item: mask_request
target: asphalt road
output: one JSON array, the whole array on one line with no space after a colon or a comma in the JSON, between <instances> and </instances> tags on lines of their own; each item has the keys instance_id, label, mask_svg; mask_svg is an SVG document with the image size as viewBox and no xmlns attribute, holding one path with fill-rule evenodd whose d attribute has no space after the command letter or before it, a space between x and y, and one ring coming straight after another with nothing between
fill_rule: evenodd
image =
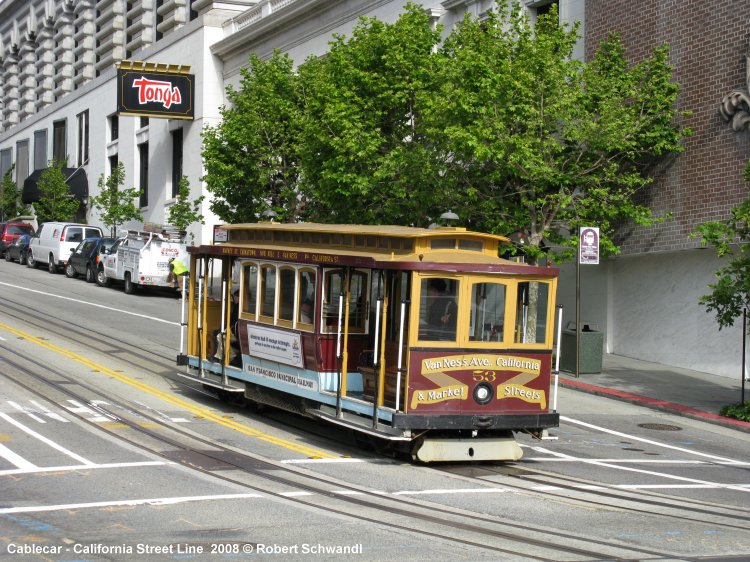
<instances>
[{"instance_id":1,"label":"asphalt road","mask_svg":"<svg viewBox=\"0 0 750 562\"><path fill-rule=\"evenodd\" d=\"M222 559L226 558L352 560L497 560L694 559L711 556L741 556L750 551L749 434L565 389L556 397L562 425L542 441L519 435L526 456L518 463L416 465L356 447L348 435L293 415L220 402L176 376L175 358L179 345L180 300L171 294L144 291L126 296L120 287L107 288L2 261L0 265L0 555L14 559L79 560Z\"/></svg>"}]
</instances>

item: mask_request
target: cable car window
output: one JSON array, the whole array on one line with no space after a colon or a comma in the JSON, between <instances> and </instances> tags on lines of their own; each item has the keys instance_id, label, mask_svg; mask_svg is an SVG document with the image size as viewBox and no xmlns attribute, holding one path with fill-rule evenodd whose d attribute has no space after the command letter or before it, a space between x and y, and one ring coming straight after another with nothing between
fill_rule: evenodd
<instances>
[{"instance_id":1,"label":"cable car window","mask_svg":"<svg viewBox=\"0 0 750 562\"><path fill-rule=\"evenodd\" d=\"M521 343L538 344L545 343L549 319L547 317L549 294L549 283L543 282L523 282L518 285L516 316L516 322L515 343Z\"/></svg>"},{"instance_id":2,"label":"cable car window","mask_svg":"<svg viewBox=\"0 0 750 562\"><path fill-rule=\"evenodd\" d=\"M339 303L340 295L345 293L345 278L346 272L342 270L330 270L325 273L324 290L324 305L323 318L325 331L334 332L338 331ZM349 312L349 332L364 332L365 324L367 300L367 274L360 271L352 271L350 283ZM342 317L342 325L344 320Z\"/></svg>"},{"instance_id":3,"label":"cable car window","mask_svg":"<svg viewBox=\"0 0 750 562\"><path fill-rule=\"evenodd\" d=\"M458 281L447 278L428 278L422 280L420 294L420 307L419 314L420 322L419 339L430 341L456 341L456 323L458 312L457 298L459 285Z\"/></svg>"},{"instance_id":4,"label":"cable car window","mask_svg":"<svg viewBox=\"0 0 750 562\"><path fill-rule=\"evenodd\" d=\"M255 317L256 312L258 280L258 266L254 263L248 263L244 265L243 274L243 283L241 299L241 303L243 313L249 314Z\"/></svg>"},{"instance_id":5,"label":"cable car window","mask_svg":"<svg viewBox=\"0 0 750 562\"><path fill-rule=\"evenodd\" d=\"M442 239L435 239L431 241L431 249L435 250L442 249L455 249L456 240L452 238L444 238Z\"/></svg>"},{"instance_id":6,"label":"cable car window","mask_svg":"<svg viewBox=\"0 0 750 562\"><path fill-rule=\"evenodd\" d=\"M276 270L275 266L269 265L264 265L261 267L260 290L260 315L262 320L273 322L274 317L274 313L276 289Z\"/></svg>"},{"instance_id":7,"label":"cable car window","mask_svg":"<svg viewBox=\"0 0 750 562\"><path fill-rule=\"evenodd\" d=\"M294 268L290 267L281 267L279 270L279 320L291 323L294 317L295 291L295 284L296 272Z\"/></svg>"},{"instance_id":8,"label":"cable car window","mask_svg":"<svg viewBox=\"0 0 750 562\"><path fill-rule=\"evenodd\" d=\"M458 244L459 249L464 250L481 252L484 246L482 242L478 241L471 240L459 239Z\"/></svg>"},{"instance_id":9,"label":"cable car window","mask_svg":"<svg viewBox=\"0 0 750 562\"><path fill-rule=\"evenodd\" d=\"M498 283L475 283L472 287L470 324L469 329L469 341L489 341L498 342L503 340L503 334L506 300L506 285Z\"/></svg>"},{"instance_id":10,"label":"cable car window","mask_svg":"<svg viewBox=\"0 0 750 562\"><path fill-rule=\"evenodd\" d=\"M298 325L301 329L311 330L313 326L315 315L315 302L316 272L313 270L303 269L299 271L299 288Z\"/></svg>"}]
</instances>

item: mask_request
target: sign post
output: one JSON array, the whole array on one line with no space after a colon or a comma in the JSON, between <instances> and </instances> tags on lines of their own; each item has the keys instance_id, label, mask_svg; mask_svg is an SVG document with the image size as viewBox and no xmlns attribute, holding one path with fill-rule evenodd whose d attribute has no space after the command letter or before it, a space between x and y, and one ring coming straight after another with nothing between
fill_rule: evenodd
<instances>
[{"instance_id":1,"label":"sign post","mask_svg":"<svg viewBox=\"0 0 750 562\"><path fill-rule=\"evenodd\" d=\"M578 239L578 255L576 271L576 321L575 325L576 337L576 370L575 375L577 379L580 375L580 325L581 327L580 309L581 265L598 265L600 252L599 243L599 227L580 227Z\"/></svg>"}]
</instances>

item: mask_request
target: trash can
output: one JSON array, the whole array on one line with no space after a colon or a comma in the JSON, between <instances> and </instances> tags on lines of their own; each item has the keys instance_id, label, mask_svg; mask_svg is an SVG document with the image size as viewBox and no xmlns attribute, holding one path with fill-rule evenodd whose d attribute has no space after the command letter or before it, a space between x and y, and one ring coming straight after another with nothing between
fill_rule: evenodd
<instances>
[{"instance_id":1,"label":"trash can","mask_svg":"<svg viewBox=\"0 0 750 562\"><path fill-rule=\"evenodd\" d=\"M601 374L602 364L604 334L599 329L597 324L586 322L581 322L580 340L579 374ZM576 373L576 356L577 350L575 322L569 322L566 328L562 332L560 350L560 370Z\"/></svg>"}]
</instances>

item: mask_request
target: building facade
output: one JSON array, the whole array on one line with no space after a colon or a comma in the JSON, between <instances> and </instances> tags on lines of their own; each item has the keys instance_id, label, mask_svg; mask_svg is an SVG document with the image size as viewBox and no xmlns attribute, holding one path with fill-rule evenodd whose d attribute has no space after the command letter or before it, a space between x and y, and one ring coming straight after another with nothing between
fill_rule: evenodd
<instances>
[{"instance_id":1,"label":"building facade","mask_svg":"<svg viewBox=\"0 0 750 562\"><path fill-rule=\"evenodd\" d=\"M181 176L187 176L193 198L204 194L201 137L204 126L217 124L228 84L236 86L250 52L266 58L276 49L289 53L296 62L325 53L334 34L349 35L361 15L395 22L406 2L393 0L0 0L0 175L10 170L18 186L53 159L67 159L67 167L86 177L88 188L82 202L98 193L98 182L120 162L125 166L126 184L145 190L139 203L146 223L164 224ZM681 87L680 107L693 112L685 122L695 133L686 141L685 152L662 166L654 187L643 198L657 213L670 212L672 218L650 229L622 229L622 255L582 269L581 319L604 331L607 352L734 377L739 375L742 336L739 326L722 330L698 303L721 264L710 249L701 249L692 232L701 221L726 218L729 209L748 195L742 172L750 154L750 135L745 128L736 132L719 111L723 98L735 90L746 89L749 4L735 0L633 0L522 0L532 17L556 3L563 21L581 21L583 34L575 55L590 58L600 40L611 30L622 34L629 59L637 62L664 41L672 46L671 60ZM192 120L117 115L116 63L126 60L187 68L195 78L195 106ZM428 0L421 5L448 30L468 12L479 16L494 3L489 0ZM564 266L559 298L564 307L564 325L575 321L576 295L575 268ZM203 202L204 226L196 225L191 232L196 242L210 239L216 218L210 213L208 196ZM101 225L97 213L84 204L81 220Z\"/></svg>"}]
</instances>

